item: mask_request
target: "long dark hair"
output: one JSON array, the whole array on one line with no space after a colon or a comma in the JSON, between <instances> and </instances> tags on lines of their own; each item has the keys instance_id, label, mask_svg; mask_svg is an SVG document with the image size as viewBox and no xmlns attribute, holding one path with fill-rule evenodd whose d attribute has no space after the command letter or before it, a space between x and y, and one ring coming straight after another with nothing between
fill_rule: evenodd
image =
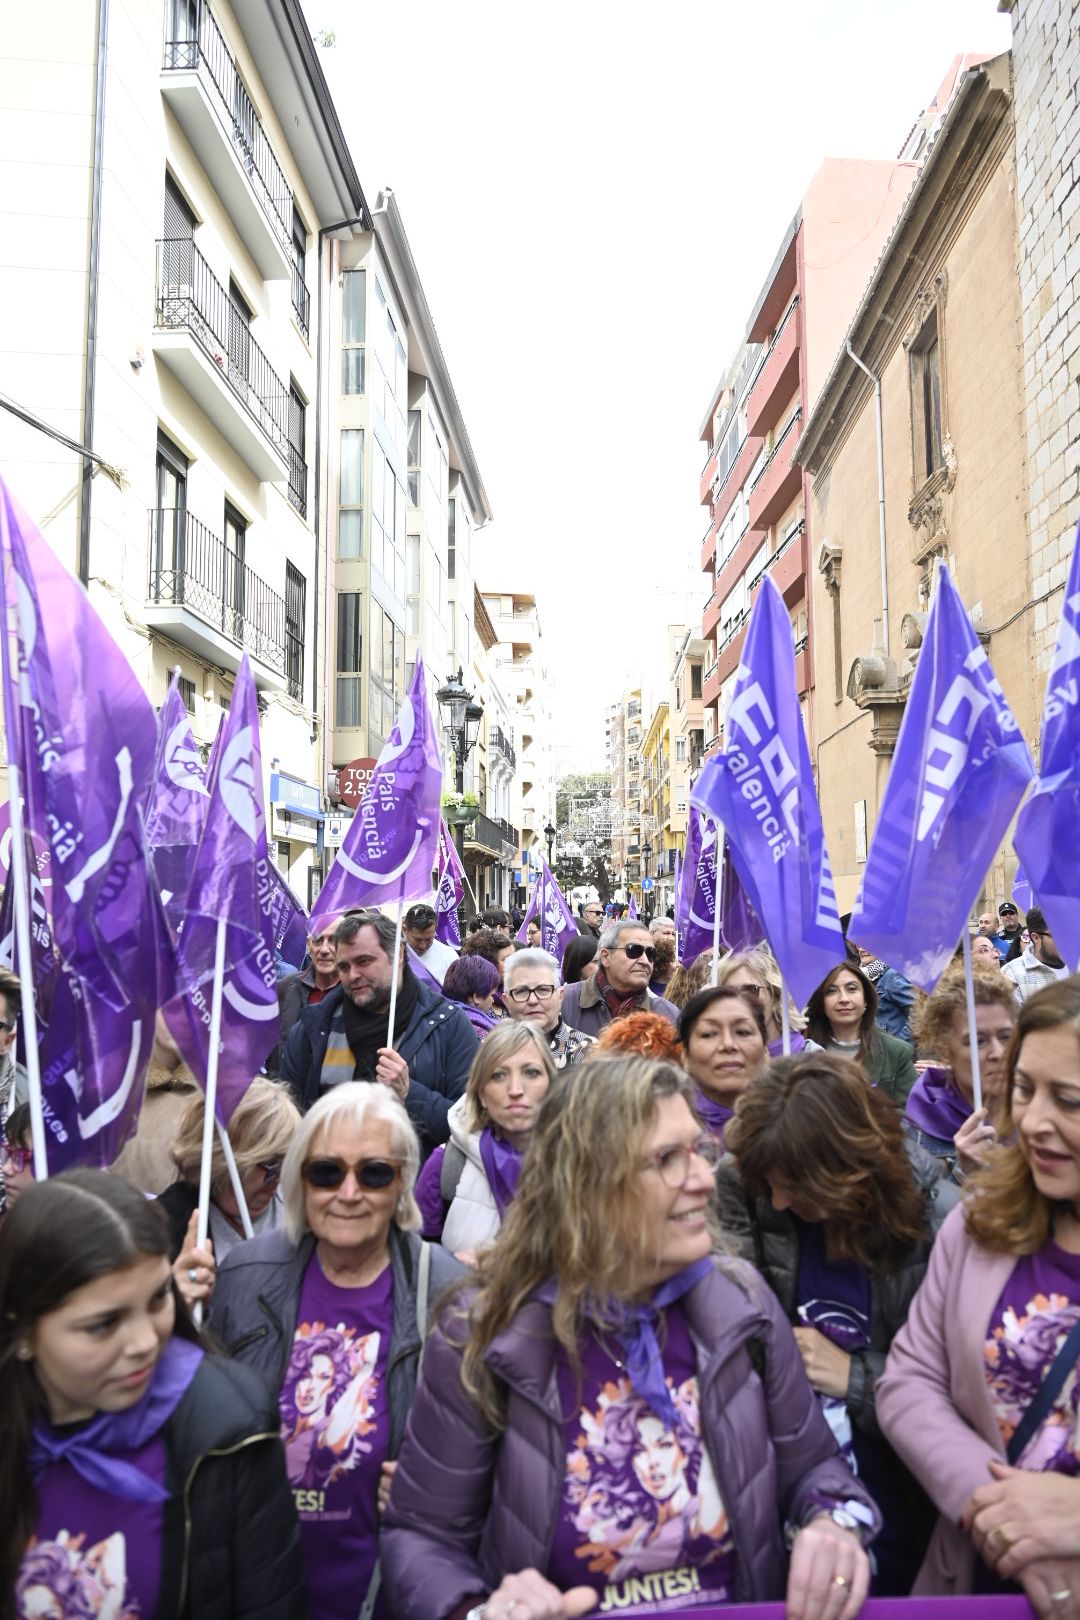
<instances>
[{"instance_id":1,"label":"long dark hair","mask_svg":"<svg viewBox=\"0 0 1080 1620\"><path fill-rule=\"evenodd\" d=\"M74 1292L106 1275L150 1257L168 1258L170 1249L168 1220L159 1205L118 1177L100 1170L73 1170L26 1189L4 1219L0 1233L0 1493L0 1617L11 1620L19 1563L36 1526L37 1504L29 1463L32 1423L48 1413L32 1360L20 1358L16 1351L42 1318L61 1307ZM178 1304L175 1331L182 1336L195 1337L185 1310Z\"/></svg>"},{"instance_id":2,"label":"long dark hair","mask_svg":"<svg viewBox=\"0 0 1080 1620\"><path fill-rule=\"evenodd\" d=\"M870 1056L878 1008L878 999L875 986L859 965L847 960L831 970L811 994L806 1006L807 1023L805 1034L825 1050L834 1036L825 1005L826 992L840 973L849 973L857 979L863 990L865 1006L859 1025L860 1059L865 1062Z\"/></svg>"}]
</instances>

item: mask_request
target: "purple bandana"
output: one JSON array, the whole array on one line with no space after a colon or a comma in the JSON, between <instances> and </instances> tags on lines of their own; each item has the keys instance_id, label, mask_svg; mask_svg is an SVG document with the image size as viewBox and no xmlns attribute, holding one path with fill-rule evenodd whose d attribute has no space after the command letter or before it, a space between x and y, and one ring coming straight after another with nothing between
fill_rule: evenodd
<instances>
[{"instance_id":1,"label":"purple bandana","mask_svg":"<svg viewBox=\"0 0 1080 1620\"><path fill-rule=\"evenodd\" d=\"M727 1123L733 1116L734 1110L710 1098L700 1087L695 1087L695 1106L700 1117L711 1133L722 1142L724 1130Z\"/></svg>"},{"instance_id":2,"label":"purple bandana","mask_svg":"<svg viewBox=\"0 0 1080 1620\"><path fill-rule=\"evenodd\" d=\"M607 1300L598 1310L600 1330L610 1329L626 1354L625 1370L634 1391L670 1426L676 1427L677 1415L665 1378L663 1360L656 1335L656 1323L661 1311L691 1290L713 1267L712 1256L707 1256L685 1268L659 1286L646 1303L635 1303L614 1299ZM551 1279L540 1287L536 1296L545 1303L554 1304L558 1288L557 1280Z\"/></svg>"},{"instance_id":3,"label":"purple bandana","mask_svg":"<svg viewBox=\"0 0 1080 1620\"><path fill-rule=\"evenodd\" d=\"M957 1088L951 1069L941 1067L931 1067L921 1073L907 1100L904 1116L917 1128L930 1137L950 1141L971 1114L972 1106Z\"/></svg>"},{"instance_id":4,"label":"purple bandana","mask_svg":"<svg viewBox=\"0 0 1080 1620\"><path fill-rule=\"evenodd\" d=\"M515 1193L522 1162L521 1152L496 1135L489 1125L480 1133L479 1150L486 1176L497 1206L500 1218L504 1218Z\"/></svg>"},{"instance_id":5,"label":"purple bandana","mask_svg":"<svg viewBox=\"0 0 1080 1620\"><path fill-rule=\"evenodd\" d=\"M87 1424L59 1429L44 1421L36 1420L32 1430L31 1469L35 1482L54 1463L67 1461L88 1484L131 1501L153 1503L168 1500L170 1491L115 1454L141 1449L163 1429L190 1385L205 1352L189 1341L172 1338L166 1346L155 1367L148 1390L136 1404L120 1412L101 1412Z\"/></svg>"}]
</instances>

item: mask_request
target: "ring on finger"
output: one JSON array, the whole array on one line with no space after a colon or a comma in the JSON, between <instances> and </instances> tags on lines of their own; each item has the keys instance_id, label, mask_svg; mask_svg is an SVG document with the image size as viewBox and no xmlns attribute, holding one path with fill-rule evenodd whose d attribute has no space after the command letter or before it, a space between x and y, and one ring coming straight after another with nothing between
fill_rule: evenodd
<instances>
[{"instance_id":1,"label":"ring on finger","mask_svg":"<svg viewBox=\"0 0 1080 1620\"><path fill-rule=\"evenodd\" d=\"M1050 1602L1057 1603L1068 1601L1072 1596L1071 1589L1064 1589L1064 1590L1050 1594Z\"/></svg>"},{"instance_id":2,"label":"ring on finger","mask_svg":"<svg viewBox=\"0 0 1080 1620\"><path fill-rule=\"evenodd\" d=\"M194 1283L198 1281L198 1269L195 1265L188 1268L188 1277L190 1281Z\"/></svg>"},{"instance_id":3,"label":"ring on finger","mask_svg":"<svg viewBox=\"0 0 1080 1620\"><path fill-rule=\"evenodd\" d=\"M1000 1526L995 1526L989 1534L988 1541L998 1555L1002 1556L1012 1547L1013 1541Z\"/></svg>"},{"instance_id":4,"label":"ring on finger","mask_svg":"<svg viewBox=\"0 0 1080 1620\"><path fill-rule=\"evenodd\" d=\"M833 1575L833 1584L839 1587L847 1587L849 1583L848 1579L844 1576L839 1574Z\"/></svg>"}]
</instances>

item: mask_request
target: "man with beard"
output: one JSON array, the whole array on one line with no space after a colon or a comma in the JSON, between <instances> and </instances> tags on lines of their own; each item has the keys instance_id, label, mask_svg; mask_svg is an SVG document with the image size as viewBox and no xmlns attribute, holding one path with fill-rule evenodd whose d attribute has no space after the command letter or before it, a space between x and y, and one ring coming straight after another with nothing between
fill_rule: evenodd
<instances>
[{"instance_id":1,"label":"man with beard","mask_svg":"<svg viewBox=\"0 0 1080 1620\"><path fill-rule=\"evenodd\" d=\"M404 943L394 962L395 922L375 909L347 911L333 932L338 985L316 1006L305 1009L287 1041L281 1072L305 1112L329 1087L353 1079L386 1085L404 1104L419 1135L424 1154L449 1138L447 1115L451 1104L462 1094L479 1039L463 1010L417 979L406 962ZM395 977L397 990L393 1039L388 1041L389 1006Z\"/></svg>"},{"instance_id":2,"label":"man with beard","mask_svg":"<svg viewBox=\"0 0 1080 1620\"><path fill-rule=\"evenodd\" d=\"M1026 923L1030 942L1019 957L1006 963L1000 971L1014 983L1017 999L1021 1004L1047 985L1068 975L1068 970L1058 951L1053 935L1048 932L1044 916L1040 908L1033 907L1026 913Z\"/></svg>"}]
</instances>

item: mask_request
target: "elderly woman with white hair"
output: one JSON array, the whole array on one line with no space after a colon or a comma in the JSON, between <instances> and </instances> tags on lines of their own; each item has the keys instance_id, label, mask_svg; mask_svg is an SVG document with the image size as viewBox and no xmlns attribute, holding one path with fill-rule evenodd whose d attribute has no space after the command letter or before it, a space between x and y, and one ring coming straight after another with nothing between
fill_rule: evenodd
<instances>
[{"instance_id":1,"label":"elderly woman with white hair","mask_svg":"<svg viewBox=\"0 0 1080 1620\"><path fill-rule=\"evenodd\" d=\"M324 1620L356 1616L362 1596L377 1577L378 1513L384 1507L415 1386L429 1304L462 1269L448 1252L419 1239L420 1215L414 1193L419 1164L418 1138L401 1103L383 1086L347 1081L330 1090L304 1116L285 1157L281 1178L285 1226L233 1249L220 1268L209 1321L210 1330L229 1355L258 1369L278 1392L287 1469L298 1509L313 1617Z\"/></svg>"}]
</instances>

